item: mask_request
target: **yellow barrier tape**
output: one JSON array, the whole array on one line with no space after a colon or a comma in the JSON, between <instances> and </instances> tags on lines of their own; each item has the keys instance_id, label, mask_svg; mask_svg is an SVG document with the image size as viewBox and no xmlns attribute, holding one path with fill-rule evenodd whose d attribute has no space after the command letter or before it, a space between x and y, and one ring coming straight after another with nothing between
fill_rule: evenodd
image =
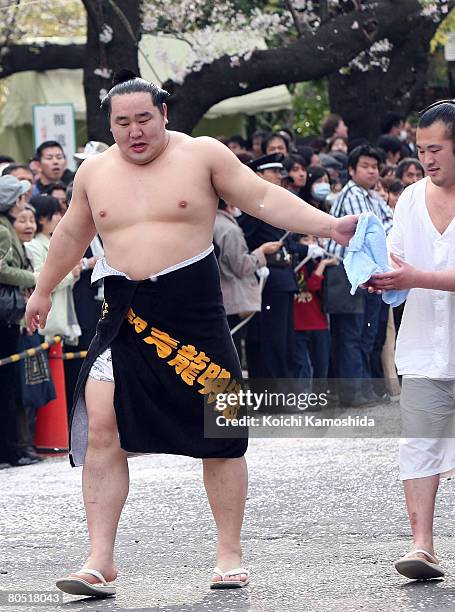
<instances>
[{"instance_id":1,"label":"yellow barrier tape","mask_svg":"<svg viewBox=\"0 0 455 612\"><path fill-rule=\"evenodd\" d=\"M53 340L49 342L43 342L38 346L33 348L27 349L23 352L11 355L11 356L0 359L0 366L8 364L17 362L28 357L32 357L37 353L48 349L50 346L61 342L61 336L55 336Z\"/></svg>"}]
</instances>

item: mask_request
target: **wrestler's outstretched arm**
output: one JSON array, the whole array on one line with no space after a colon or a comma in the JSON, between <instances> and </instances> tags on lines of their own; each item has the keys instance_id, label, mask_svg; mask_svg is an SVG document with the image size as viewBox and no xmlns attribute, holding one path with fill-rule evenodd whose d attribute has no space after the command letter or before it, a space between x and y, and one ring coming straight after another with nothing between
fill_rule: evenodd
<instances>
[{"instance_id":1,"label":"wrestler's outstretched arm","mask_svg":"<svg viewBox=\"0 0 455 612\"><path fill-rule=\"evenodd\" d=\"M227 202L238 207L245 212L262 220L276 227L285 229L300 233L305 233L321 237L328 237L346 246L355 232L358 216L353 215L337 218L331 216L317 209L296 196L284 188L271 184L257 176L252 170L240 162L237 158L227 147L212 138L197 138L198 146L206 158L212 173L212 183L218 195Z\"/></svg>"},{"instance_id":2,"label":"wrestler's outstretched arm","mask_svg":"<svg viewBox=\"0 0 455 612\"><path fill-rule=\"evenodd\" d=\"M72 197L70 206L53 233L46 262L40 273L35 290L28 301L26 311L26 321L28 328L32 331L45 326L47 317L52 304L51 299L51 293L67 274L76 267L96 233L95 227L84 186L84 182L87 172L87 168L91 160L87 160L79 169L74 180Z\"/></svg>"}]
</instances>

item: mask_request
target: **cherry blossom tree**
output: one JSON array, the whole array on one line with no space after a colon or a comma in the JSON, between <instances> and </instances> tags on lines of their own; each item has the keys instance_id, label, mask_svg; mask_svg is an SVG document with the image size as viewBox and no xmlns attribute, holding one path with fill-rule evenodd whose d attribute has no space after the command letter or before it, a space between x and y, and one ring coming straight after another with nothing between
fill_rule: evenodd
<instances>
[{"instance_id":1,"label":"cherry blossom tree","mask_svg":"<svg viewBox=\"0 0 455 612\"><path fill-rule=\"evenodd\" d=\"M159 59L169 64L173 78L162 85L171 92L170 106L171 128L190 132L209 108L222 100L283 83L289 84L333 75L332 98L335 109L344 114L352 125L358 118L349 110L353 102L336 95L336 79L344 79L362 89L366 75L390 74L400 42L418 30L428 32L446 16L455 0L219 0L215 3L210 0L28 0L0 0L3 20L0 26L0 78L24 70L46 70L58 68L84 68L84 85L87 103L87 121L89 138L109 141L110 137L105 120L99 112L99 99L109 87L113 71L126 67L138 73L139 40L144 32L185 41L189 51L188 61L183 65L178 64L161 49ZM37 38L52 29L72 35L85 35L86 43L61 45L56 42L43 42ZM257 49L258 37L268 41L268 49ZM359 108L358 115L365 115L365 110ZM408 53L413 46L409 40Z\"/></svg>"},{"instance_id":2,"label":"cherry blossom tree","mask_svg":"<svg viewBox=\"0 0 455 612\"><path fill-rule=\"evenodd\" d=\"M365 137L374 142L380 133L381 121L387 111L394 110L405 116L423 106L422 94L427 78L430 54L430 45L442 20L446 18L453 4L445 1L434 2L423 0L421 13L410 19L408 29L391 29L386 39L375 44L360 54L344 68L329 75L329 86L330 104L332 111L342 114L349 126L351 137Z\"/></svg>"}]
</instances>

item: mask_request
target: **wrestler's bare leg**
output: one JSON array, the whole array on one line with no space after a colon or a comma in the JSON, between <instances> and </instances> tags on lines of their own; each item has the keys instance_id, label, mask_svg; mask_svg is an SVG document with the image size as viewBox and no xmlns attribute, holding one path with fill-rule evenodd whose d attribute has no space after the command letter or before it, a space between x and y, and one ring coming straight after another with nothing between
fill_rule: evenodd
<instances>
[{"instance_id":1,"label":"wrestler's bare leg","mask_svg":"<svg viewBox=\"0 0 455 612\"><path fill-rule=\"evenodd\" d=\"M114 561L114 546L119 519L128 494L129 476L126 452L121 449L118 436L117 424L113 404L114 383L99 381L89 377L85 389L85 396L89 420L88 445L82 474L83 495L90 541L90 553L84 567L99 570L108 582L115 580L117 571ZM88 575L82 578L92 583L99 582L95 577Z\"/></svg>"},{"instance_id":2,"label":"wrestler's bare leg","mask_svg":"<svg viewBox=\"0 0 455 612\"><path fill-rule=\"evenodd\" d=\"M240 535L243 519L248 483L248 475L245 457L231 459L203 459L204 484L217 528L218 536L216 556L217 560L216 564L223 572L239 567L241 563L242 552L240 540ZM213 581L221 580L220 576L214 576ZM239 579L245 580L246 576L242 574ZM234 579L239 580L238 575Z\"/></svg>"},{"instance_id":3,"label":"wrestler's bare leg","mask_svg":"<svg viewBox=\"0 0 455 612\"><path fill-rule=\"evenodd\" d=\"M404 480L404 487L409 519L413 536L414 547L427 550L434 555L433 540L433 522L435 503L435 499L439 484L439 475L428 477ZM424 555L417 553L415 557L421 557L425 559Z\"/></svg>"}]
</instances>

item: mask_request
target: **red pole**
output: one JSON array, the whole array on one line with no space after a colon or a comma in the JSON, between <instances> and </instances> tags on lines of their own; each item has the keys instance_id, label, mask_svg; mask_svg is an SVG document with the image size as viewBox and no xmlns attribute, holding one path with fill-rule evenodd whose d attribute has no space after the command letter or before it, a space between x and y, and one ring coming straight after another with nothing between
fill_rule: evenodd
<instances>
[{"instance_id":1,"label":"red pole","mask_svg":"<svg viewBox=\"0 0 455 612\"><path fill-rule=\"evenodd\" d=\"M38 410L35 437L35 445L40 452L59 452L63 453L68 452L68 428L67 409L64 374L64 367L62 357L62 344L60 342L50 347L49 352L49 362L51 375L54 383L56 394L56 398Z\"/></svg>"}]
</instances>

